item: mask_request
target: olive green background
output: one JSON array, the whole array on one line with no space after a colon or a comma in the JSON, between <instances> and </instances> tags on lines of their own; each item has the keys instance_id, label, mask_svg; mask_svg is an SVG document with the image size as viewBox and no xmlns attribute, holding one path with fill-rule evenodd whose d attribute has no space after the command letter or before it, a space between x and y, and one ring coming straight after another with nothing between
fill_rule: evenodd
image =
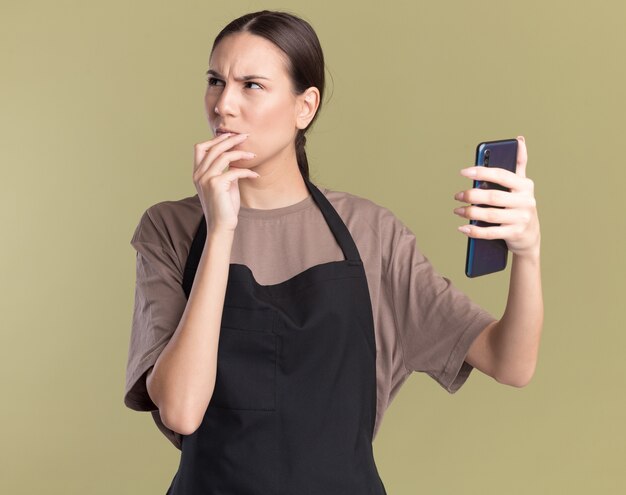
<instances>
[{"instance_id":1,"label":"olive green background","mask_svg":"<svg viewBox=\"0 0 626 495\"><path fill-rule=\"evenodd\" d=\"M180 454L157 430L149 414L129 410L122 402L134 294L135 252L128 242L143 211L156 202L192 195L193 144L211 138L203 107L206 65L213 38L234 17L263 8L288 10L309 20L319 35L327 60L328 87L320 117L309 134L308 149L312 180L323 186L360 195L389 208L415 232L420 247L437 269L484 307L500 317L505 308L510 270L469 280L463 273L467 238L455 229L466 221L453 214L454 193L472 186L458 171L473 164L477 142L525 135L528 149L527 175L534 180L541 225L545 324L539 363L532 383L521 389L504 386L475 371L460 392L450 396L425 374L413 374L388 409L374 446L378 469L389 494L618 494L626 491L626 454L623 287L625 274L624 170L626 6L625 2L510 1L438 2L287 2L24 1L3 3L0 11L1 89L0 133L2 242L1 311L2 447L0 492L15 494L164 494L177 468Z\"/></svg>"}]
</instances>

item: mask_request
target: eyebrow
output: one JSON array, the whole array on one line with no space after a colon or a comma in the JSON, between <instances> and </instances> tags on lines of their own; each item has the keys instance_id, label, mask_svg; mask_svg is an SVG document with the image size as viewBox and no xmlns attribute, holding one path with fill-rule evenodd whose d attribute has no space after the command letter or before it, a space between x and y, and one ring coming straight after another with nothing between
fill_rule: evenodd
<instances>
[{"instance_id":1,"label":"eyebrow","mask_svg":"<svg viewBox=\"0 0 626 495\"><path fill-rule=\"evenodd\" d=\"M247 81L253 79L263 79L270 80L269 78L264 76L258 75L246 75L248 76L236 77L235 78L236 81ZM224 79L224 76L213 70L209 69L206 73L208 75L213 75L220 78Z\"/></svg>"}]
</instances>

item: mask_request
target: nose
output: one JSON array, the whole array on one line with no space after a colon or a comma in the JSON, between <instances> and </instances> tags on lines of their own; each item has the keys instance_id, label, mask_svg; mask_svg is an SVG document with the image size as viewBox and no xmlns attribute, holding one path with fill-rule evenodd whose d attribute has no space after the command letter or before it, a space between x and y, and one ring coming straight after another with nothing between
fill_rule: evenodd
<instances>
[{"instance_id":1,"label":"nose","mask_svg":"<svg viewBox=\"0 0 626 495\"><path fill-rule=\"evenodd\" d=\"M235 99L236 95L232 94L232 92L228 87L228 85L225 85L222 90L216 102L214 110L217 115L225 116L226 115L233 115L236 105Z\"/></svg>"}]
</instances>

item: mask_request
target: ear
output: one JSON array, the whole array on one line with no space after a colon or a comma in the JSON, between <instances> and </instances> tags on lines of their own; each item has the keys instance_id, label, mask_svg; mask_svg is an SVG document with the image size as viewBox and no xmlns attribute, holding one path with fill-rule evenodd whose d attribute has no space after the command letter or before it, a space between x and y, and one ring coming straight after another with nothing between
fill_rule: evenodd
<instances>
[{"instance_id":1,"label":"ear","mask_svg":"<svg viewBox=\"0 0 626 495\"><path fill-rule=\"evenodd\" d=\"M296 109L296 127L299 129L305 129L314 117L319 106L320 100L320 95L319 90L313 86L306 90L301 94L297 96Z\"/></svg>"}]
</instances>

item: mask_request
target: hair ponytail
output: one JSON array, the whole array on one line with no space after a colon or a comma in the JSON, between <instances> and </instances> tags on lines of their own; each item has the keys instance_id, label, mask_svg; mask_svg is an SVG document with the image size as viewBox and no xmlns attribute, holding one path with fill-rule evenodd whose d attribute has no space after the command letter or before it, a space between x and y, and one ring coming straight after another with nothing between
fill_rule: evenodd
<instances>
[{"instance_id":1,"label":"hair ponytail","mask_svg":"<svg viewBox=\"0 0 626 495\"><path fill-rule=\"evenodd\" d=\"M309 170L308 161L305 148L306 142L306 137L305 135L306 129L301 129L297 132L295 143L298 166L303 177L307 180L309 180Z\"/></svg>"}]
</instances>

